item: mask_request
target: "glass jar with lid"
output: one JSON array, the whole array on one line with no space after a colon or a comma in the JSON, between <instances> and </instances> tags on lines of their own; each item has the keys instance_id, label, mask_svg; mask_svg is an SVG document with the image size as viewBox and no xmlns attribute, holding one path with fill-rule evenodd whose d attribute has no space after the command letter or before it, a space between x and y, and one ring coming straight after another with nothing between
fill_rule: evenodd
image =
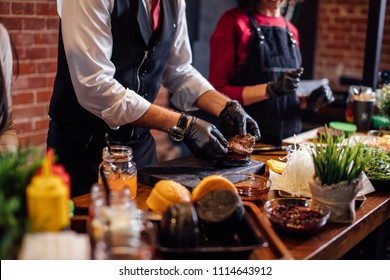
<instances>
[{"instance_id":1,"label":"glass jar with lid","mask_svg":"<svg viewBox=\"0 0 390 280\"><path fill-rule=\"evenodd\" d=\"M118 145L114 145L109 148L107 147L103 148L102 158L103 160L99 167L99 170L103 169L103 172L106 178L111 191L116 191L123 190L123 188L129 188L131 193L131 198L135 200L137 193L137 173L136 164L132 161L133 157L132 149L127 146ZM98 184L103 185L102 179L99 171Z\"/></svg>"}]
</instances>

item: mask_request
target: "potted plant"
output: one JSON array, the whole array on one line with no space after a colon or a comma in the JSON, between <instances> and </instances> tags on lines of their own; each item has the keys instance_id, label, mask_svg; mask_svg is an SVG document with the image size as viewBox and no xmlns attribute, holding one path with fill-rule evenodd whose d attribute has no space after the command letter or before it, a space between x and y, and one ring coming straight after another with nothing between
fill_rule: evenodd
<instances>
[{"instance_id":1,"label":"potted plant","mask_svg":"<svg viewBox=\"0 0 390 280\"><path fill-rule=\"evenodd\" d=\"M21 241L28 228L28 222L26 202L26 188L41 162L41 157L38 149L27 148L16 152L6 152L0 155L0 259L16 259Z\"/></svg>"},{"instance_id":2,"label":"potted plant","mask_svg":"<svg viewBox=\"0 0 390 280\"><path fill-rule=\"evenodd\" d=\"M355 198L359 190L359 183L362 177L364 167L369 158L369 152L363 144L359 143L353 144L340 144L340 139L332 137L327 132L324 140L323 138L322 144L311 151L315 172L315 174L309 184L310 190L312 195L312 199L326 205L331 211L331 215L329 221L344 223L350 223L354 221L356 217L355 212Z\"/></svg>"}]
</instances>

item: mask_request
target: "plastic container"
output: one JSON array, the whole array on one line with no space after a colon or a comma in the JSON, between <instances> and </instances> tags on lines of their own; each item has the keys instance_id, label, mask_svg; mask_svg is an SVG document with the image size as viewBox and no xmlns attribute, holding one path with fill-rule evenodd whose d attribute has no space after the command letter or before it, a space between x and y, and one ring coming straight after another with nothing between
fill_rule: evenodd
<instances>
[{"instance_id":1,"label":"plastic container","mask_svg":"<svg viewBox=\"0 0 390 280\"><path fill-rule=\"evenodd\" d=\"M345 136L349 137L357 131L357 126L354 124L342 122L338 122L334 121L336 122L331 122L329 123L329 127L336 129L341 130L345 133Z\"/></svg>"},{"instance_id":2,"label":"plastic container","mask_svg":"<svg viewBox=\"0 0 390 280\"><path fill-rule=\"evenodd\" d=\"M26 190L28 213L31 223L31 230L35 232L56 232L68 228L70 224L70 206L69 202L70 196L69 186L65 184L61 177L52 173L52 163L46 155L43 161L43 168L42 173L34 176L31 181Z\"/></svg>"}]
</instances>

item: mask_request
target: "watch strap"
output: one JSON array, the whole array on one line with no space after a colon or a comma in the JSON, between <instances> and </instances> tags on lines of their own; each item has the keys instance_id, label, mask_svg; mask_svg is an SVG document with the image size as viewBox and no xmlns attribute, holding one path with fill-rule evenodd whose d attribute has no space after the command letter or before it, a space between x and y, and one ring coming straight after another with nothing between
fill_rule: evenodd
<instances>
[{"instance_id":1,"label":"watch strap","mask_svg":"<svg viewBox=\"0 0 390 280\"><path fill-rule=\"evenodd\" d=\"M189 120L189 116L186 114L182 112L178 122L177 125L178 127L184 129L184 131L187 127L188 122Z\"/></svg>"}]
</instances>

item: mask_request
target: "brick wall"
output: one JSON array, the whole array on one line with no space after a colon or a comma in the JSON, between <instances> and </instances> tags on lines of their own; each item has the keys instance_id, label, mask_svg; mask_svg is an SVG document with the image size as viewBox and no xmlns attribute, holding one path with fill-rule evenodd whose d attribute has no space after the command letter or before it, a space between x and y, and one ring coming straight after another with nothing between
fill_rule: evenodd
<instances>
[{"instance_id":1,"label":"brick wall","mask_svg":"<svg viewBox=\"0 0 390 280\"><path fill-rule=\"evenodd\" d=\"M47 114L56 67L57 38L58 18L56 12L56 0L0 0L0 20L9 30L18 52L20 69L18 78L12 82L12 90L14 105L14 118L22 145L32 145L45 147L48 121ZM328 0L319 2L319 18L315 67L315 78L328 77L332 87L336 90L346 90L338 83L341 75L361 78L362 74L368 7L369 0L347 1ZM381 70L390 68L390 1L387 1L387 12L382 51ZM159 143L158 152L161 159L173 158L177 153L177 148L171 146L165 134L153 130L153 133ZM167 104L167 93L162 91L158 100L158 104Z\"/></svg>"},{"instance_id":2,"label":"brick wall","mask_svg":"<svg viewBox=\"0 0 390 280\"><path fill-rule=\"evenodd\" d=\"M57 13L56 0L12 0L10 1L0 0L0 20L8 29L17 51L19 60L19 73L17 78L13 80L12 87L12 92L14 107L14 119L20 141L22 146L32 145L46 149L46 140L48 125L48 108L52 91L56 70L58 26L59 22ZM153 135L158 143L158 152L159 158L163 160L175 157L179 152L178 148L171 145L166 134L158 131L152 131ZM166 106L168 93L162 90L158 99L158 104Z\"/></svg>"},{"instance_id":3,"label":"brick wall","mask_svg":"<svg viewBox=\"0 0 390 280\"><path fill-rule=\"evenodd\" d=\"M339 84L339 78L343 76L359 79L361 79L363 74L364 58L367 23L367 16L369 9L369 0L349 0L345 1L331 0L319 1L319 10L316 44L315 78L328 77L333 90L347 91L347 86ZM387 1L386 16L381 57L380 71L390 68L390 1Z\"/></svg>"}]
</instances>

